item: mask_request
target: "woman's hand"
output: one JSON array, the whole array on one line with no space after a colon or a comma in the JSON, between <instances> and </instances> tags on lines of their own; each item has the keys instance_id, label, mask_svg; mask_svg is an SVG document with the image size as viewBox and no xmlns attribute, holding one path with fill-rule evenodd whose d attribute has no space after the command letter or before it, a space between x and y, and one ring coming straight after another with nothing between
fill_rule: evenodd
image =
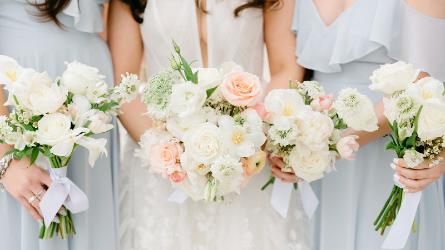
<instances>
[{"instance_id":1,"label":"woman's hand","mask_svg":"<svg viewBox=\"0 0 445 250\"><path fill-rule=\"evenodd\" d=\"M41 212L39 204L41 199L43 198L46 192L44 185L48 187L51 185L52 181L49 174L34 164L29 167L29 158L25 158L20 160L12 160L3 176L2 180L5 188L13 197L19 201L36 220L44 221L37 211ZM41 191L41 195L30 204L27 201Z\"/></svg>"},{"instance_id":2,"label":"woman's hand","mask_svg":"<svg viewBox=\"0 0 445 250\"><path fill-rule=\"evenodd\" d=\"M302 180L297 177L294 172L294 171L287 173L289 172L282 172L281 169L285 167L285 163L283 162L282 158L274 157L269 156L269 162L272 166L271 170L272 174L275 178L281 179L282 182L289 183L296 183Z\"/></svg>"},{"instance_id":3,"label":"woman's hand","mask_svg":"<svg viewBox=\"0 0 445 250\"><path fill-rule=\"evenodd\" d=\"M391 166L394 170L398 172L399 182L406 186L404 189L408 190L408 192L413 193L420 191L424 189L429 185L439 179L445 170L445 161L442 161L437 165L430 167L429 168L428 163L424 162L420 164L414 168L407 168L405 162L403 158L394 159L394 163L391 164ZM444 151L440 154L443 158Z\"/></svg>"}]
</instances>

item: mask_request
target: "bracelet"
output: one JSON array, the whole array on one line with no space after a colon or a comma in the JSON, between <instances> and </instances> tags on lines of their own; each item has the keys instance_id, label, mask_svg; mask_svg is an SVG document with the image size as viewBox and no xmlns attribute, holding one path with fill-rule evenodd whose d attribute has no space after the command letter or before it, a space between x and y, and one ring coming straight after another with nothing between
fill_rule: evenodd
<instances>
[{"instance_id":1,"label":"bracelet","mask_svg":"<svg viewBox=\"0 0 445 250\"><path fill-rule=\"evenodd\" d=\"M5 156L0 160L0 191L3 192L5 191L5 189L2 181L3 175L6 171L6 170L9 165L10 161L14 159L14 154L10 154Z\"/></svg>"}]
</instances>

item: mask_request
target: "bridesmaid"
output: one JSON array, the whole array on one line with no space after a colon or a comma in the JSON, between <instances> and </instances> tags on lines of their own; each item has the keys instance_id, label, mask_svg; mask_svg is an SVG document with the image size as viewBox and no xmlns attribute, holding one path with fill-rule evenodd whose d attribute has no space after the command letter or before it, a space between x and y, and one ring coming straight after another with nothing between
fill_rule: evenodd
<instances>
[{"instance_id":1,"label":"bridesmaid","mask_svg":"<svg viewBox=\"0 0 445 250\"><path fill-rule=\"evenodd\" d=\"M29 205L27 201L33 193L41 191L43 183L48 186L52 183L47 173L34 165L27 169L29 158L12 162L3 176L3 181L7 191L0 194L0 249L52 250L96 250L101 249L114 250L118 248L115 203L116 191L113 180L119 164L117 128L110 132L99 136L108 140L107 148L108 157L99 158L96 163L94 169L88 166L88 153L82 146L76 150L68 168L68 177L89 197L90 207L88 211L73 215L77 233L73 239L63 240L56 237L48 241L38 240L38 234L40 216L37 211L39 200ZM98 68L101 74L106 75L106 81L110 86L114 85L111 58L107 43L98 35L104 28L102 16L104 0L61 0L57 1L43 0L36 1L16 0L0 0L0 54L15 58L22 67L34 68L38 72L46 71L54 79L66 70L65 62L79 61L90 66ZM6 145L0 145L0 155L10 148ZM1 115L8 115L8 109L1 105ZM0 102L4 103L6 98L1 87Z\"/></svg>"},{"instance_id":2,"label":"bridesmaid","mask_svg":"<svg viewBox=\"0 0 445 250\"><path fill-rule=\"evenodd\" d=\"M383 152L383 146L387 140L381 136L391 131L383 114L382 93L374 92L369 89L371 74L382 64L402 60L424 70L420 77L430 76L445 82L445 2L432 0L419 1L411 0L298 0L296 4L292 29L297 35L296 55L301 66L314 70L314 79L324 86L326 93L338 94L339 90L345 87L351 87L368 96L374 101L379 118L379 130L372 133L360 132L349 130L345 134L355 134L360 137L358 141L362 148L356 155L356 161L339 161L336 165L338 171L328 174L322 179L311 184L320 201L320 205L313 220L314 226L314 249L370 250L380 249L388 231L382 236L374 230L373 223L392 189L394 171L390 166L395 156L393 151ZM425 170L407 169L397 165L396 170L408 177L413 177L418 174L417 180L408 180L402 177L400 181L408 186L410 192L424 191L417 211L418 233L410 236L404 249L429 249L434 250L445 249L445 237L444 180L445 160L440 165ZM296 182L296 175L282 173L279 168L284 163L275 157L275 166L272 170L275 176L290 182Z\"/></svg>"}]
</instances>

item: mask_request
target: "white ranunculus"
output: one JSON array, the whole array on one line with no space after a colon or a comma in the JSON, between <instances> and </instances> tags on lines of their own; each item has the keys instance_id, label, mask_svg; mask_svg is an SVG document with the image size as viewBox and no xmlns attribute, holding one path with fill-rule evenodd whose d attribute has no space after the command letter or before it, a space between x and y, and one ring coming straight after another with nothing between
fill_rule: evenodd
<instances>
[{"instance_id":1,"label":"white ranunculus","mask_svg":"<svg viewBox=\"0 0 445 250\"><path fill-rule=\"evenodd\" d=\"M421 79L416 83L408 83L406 92L416 97L416 101L417 100L423 105L430 105L428 104L437 105L444 105L444 98L442 94L444 91L444 86L442 82L435 79L431 77L426 77Z\"/></svg>"},{"instance_id":2,"label":"white ranunculus","mask_svg":"<svg viewBox=\"0 0 445 250\"><path fill-rule=\"evenodd\" d=\"M413 70L413 64L407 64L401 61L397 62L392 64L387 64L383 65L378 69L373 72L373 76L370 77L372 84L369 86L371 90L376 91L383 92L388 94L392 94L397 91L405 90L407 83L414 82L420 72L421 69Z\"/></svg>"},{"instance_id":3,"label":"white ranunculus","mask_svg":"<svg viewBox=\"0 0 445 250\"><path fill-rule=\"evenodd\" d=\"M97 82L92 82L88 87L86 91L86 95L90 102L93 103L100 103L107 99L106 98L106 97L108 93L108 87L106 83L101 81Z\"/></svg>"},{"instance_id":4,"label":"white ranunculus","mask_svg":"<svg viewBox=\"0 0 445 250\"><path fill-rule=\"evenodd\" d=\"M307 147L299 143L291 152L289 158L289 163L293 169L295 173L295 175L301 178L310 183L311 182L323 178L325 171L329 169L330 159L331 159L329 155L324 155L314 151L312 151Z\"/></svg>"},{"instance_id":5,"label":"white ranunculus","mask_svg":"<svg viewBox=\"0 0 445 250\"><path fill-rule=\"evenodd\" d=\"M226 115L222 115L219 119L218 123L222 132L221 137L222 144L229 149L229 153L233 158L248 157L254 154L256 147L261 147L267 139L263 132L259 129L248 132L245 128L241 126L236 124L235 120L230 116Z\"/></svg>"},{"instance_id":6,"label":"white ranunculus","mask_svg":"<svg viewBox=\"0 0 445 250\"><path fill-rule=\"evenodd\" d=\"M196 112L200 110L205 102L207 96L206 91L196 84L189 82L185 82L178 84L174 84L172 87L172 92L171 99L170 108L173 112L178 114L179 117L183 117L191 115Z\"/></svg>"},{"instance_id":7,"label":"white ranunculus","mask_svg":"<svg viewBox=\"0 0 445 250\"><path fill-rule=\"evenodd\" d=\"M79 94L75 94L72 98L72 103L68 104L68 110L66 114L71 120L73 124L77 124L78 121L80 117L87 112L91 110L92 106L90 102L87 97L84 96Z\"/></svg>"},{"instance_id":8,"label":"white ranunculus","mask_svg":"<svg viewBox=\"0 0 445 250\"><path fill-rule=\"evenodd\" d=\"M222 78L219 72L216 68L193 68L192 70L194 74L197 70L198 72L198 85L203 89L207 90L215 87L221 84L222 80Z\"/></svg>"},{"instance_id":9,"label":"white ranunculus","mask_svg":"<svg viewBox=\"0 0 445 250\"><path fill-rule=\"evenodd\" d=\"M185 151L187 153L187 157L196 161L203 164L210 164L216 159L225 151L225 147L221 141L221 129L215 125L210 123L203 123L194 125L187 130L183 136L182 141L184 141Z\"/></svg>"},{"instance_id":10,"label":"white ranunculus","mask_svg":"<svg viewBox=\"0 0 445 250\"><path fill-rule=\"evenodd\" d=\"M71 122L69 117L65 115L57 113L50 114L44 115L42 119L38 122L37 139L37 143L44 145L54 146L66 138L70 133Z\"/></svg>"},{"instance_id":11,"label":"white ranunculus","mask_svg":"<svg viewBox=\"0 0 445 250\"><path fill-rule=\"evenodd\" d=\"M91 67L76 61L72 63L64 62L67 66L67 70L63 74L61 80L61 84L67 87L70 93L77 94L86 95L87 88L91 83L95 83L100 81L106 77L99 74L99 70L97 68Z\"/></svg>"},{"instance_id":12,"label":"white ranunculus","mask_svg":"<svg viewBox=\"0 0 445 250\"><path fill-rule=\"evenodd\" d=\"M328 146L329 142L329 138L333 131L334 127L333 122L331 118L319 112L314 111L311 116L310 121L306 123L300 120L296 121L297 126L300 133L297 139L302 142L307 146L313 151L321 151L325 152L329 155Z\"/></svg>"},{"instance_id":13,"label":"white ranunculus","mask_svg":"<svg viewBox=\"0 0 445 250\"><path fill-rule=\"evenodd\" d=\"M420 113L418 121L418 128L417 132L420 139L423 141L436 139L437 137L441 137L445 135L445 108L442 106L435 106L429 105L423 107Z\"/></svg>"},{"instance_id":14,"label":"white ranunculus","mask_svg":"<svg viewBox=\"0 0 445 250\"><path fill-rule=\"evenodd\" d=\"M297 118L302 120L307 123L311 117L312 109L309 105L305 105L303 100L300 94L294 89L276 89L271 91L265 99L265 106L268 111L273 113L273 124L277 129L282 130L287 130L291 128Z\"/></svg>"}]
</instances>

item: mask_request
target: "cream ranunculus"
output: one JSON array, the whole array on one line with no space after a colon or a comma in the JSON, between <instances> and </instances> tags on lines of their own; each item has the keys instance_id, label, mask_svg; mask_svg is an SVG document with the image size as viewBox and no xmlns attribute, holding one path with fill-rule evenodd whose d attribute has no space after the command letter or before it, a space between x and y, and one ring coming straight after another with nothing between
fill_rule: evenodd
<instances>
[{"instance_id":1,"label":"cream ranunculus","mask_svg":"<svg viewBox=\"0 0 445 250\"><path fill-rule=\"evenodd\" d=\"M22 105L31 110L32 110L34 115L39 115L48 113L52 113L58 110L67 99L68 90L63 86L59 86L55 83L52 83L52 80L46 72L42 73L38 73L30 83L26 93L22 95L19 101Z\"/></svg>"},{"instance_id":2,"label":"cream ranunculus","mask_svg":"<svg viewBox=\"0 0 445 250\"><path fill-rule=\"evenodd\" d=\"M378 69L373 72L373 76L370 77L372 84L369 86L371 90L376 91L383 92L388 94L392 94L397 91L405 90L407 83L414 82L420 72L421 69L413 70L413 64L407 64L401 61L397 62L392 64L387 64L383 65Z\"/></svg>"},{"instance_id":3,"label":"cream ranunculus","mask_svg":"<svg viewBox=\"0 0 445 250\"><path fill-rule=\"evenodd\" d=\"M293 149L290 154L289 159L289 163L298 177L302 178L309 183L316 180L323 178L324 175L323 172L329 169L330 159L331 159L329 155L323 155L311 150L305 146L300 144Z\"/></svg>"},{"instance_id":4,"label":"cream ranunculus","mask_svg":"<svg viewBox=\"0 0 445 250\"><path fill-rule=\"evenodd\" d=\"M437 106L429 105L423 107L421 112L419 116L418 124L418 128L417 132L419 137L422 141L431 140L445 135L445 106Z\"/></svg>"},{"instance_id":5,"label":"cream ranunculus","mask_svg":"<svg viewBox=\"0 0 445 250\"><path fill-rule=\"evenodd\" d=\"M170 108L173 112L178 114L179 117L183 117L188 116L193 114L201 109L206 99L207 95L205 90L198 85L191 82L185 82L173 85L172 90Z\"/></svg>"},{"instance_id":6,"label":"cream ranunculus","mask_svg":"<svg viewBox=\"0 0 445 250\"><path fill-rule=\"evenodd\" d=\"M67 66L67 70L63 74L61 80L61 84L67 87L68 91L74 94L79 94L86 95L87 88L89 87L91 83L95 83L100 81L106 77L99 74L99 70L97 68L91 67L76 61L72 63L64 62Z\"/></svg>"},{"instance_id":7,"label":"cream ranunculus","mask_svg":"<svg viewBox=\"0 0 445 250\"><path fill-rule=\"evenodd\" d=\"M301 134L296 139L302 142L312 150L317 151L325 150L329 155L328 146L329 142L329 138L333 131L334 125L331 118L318 112L314 111L311 116L310 121L307 123L297 119L296 123Z\"/></svg>"},{"instance_id":8,"label":"cream ranunculus","mask_svg":"<svg viewBox=\"0 0 445 250\"><path fill-rule=\"evenodd\" d=\"M185 151L189 160L193 159L198 162L204 164L210 164L220 156L225 150L225 148L220 140L221 131L222 130L215 125L210 123L203 123L194 125L187 130L182 139L184 141Z\"/></svg>"},{"instance_id":9,"label":"cream ranunculus","mask_svg":"<svg viewBox=\"0 0 445 250\"><path fill-rule=\"evenodd\" d=\"M66 138L70 133L71 122L69 117L65 115L58 113L44 115L42 119L38 122L37 139L37 143L44 145L54 146Z\"/></svg>"}]
</instances>

